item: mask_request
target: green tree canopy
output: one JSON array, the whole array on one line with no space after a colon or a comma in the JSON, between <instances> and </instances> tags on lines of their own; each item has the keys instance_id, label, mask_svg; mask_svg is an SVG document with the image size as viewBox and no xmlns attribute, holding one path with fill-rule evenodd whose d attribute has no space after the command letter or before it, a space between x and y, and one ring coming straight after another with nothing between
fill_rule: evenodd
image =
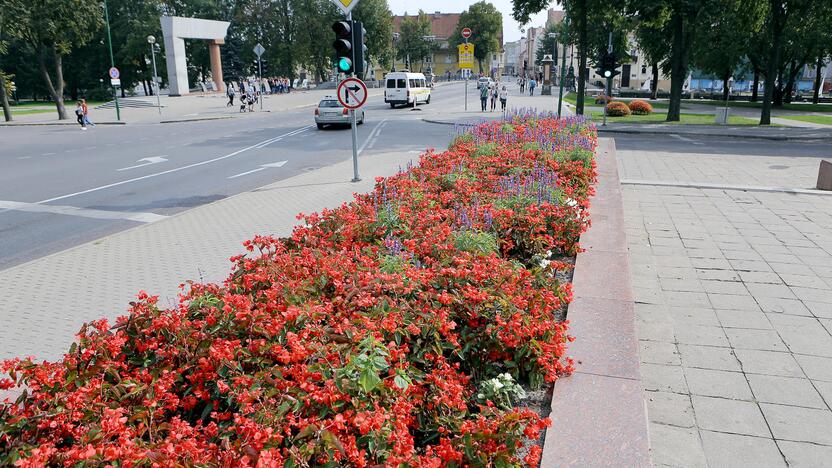
<instances>
[{"instance_id":1,"label":"green tree canopy","mask_svg":"<svg viewBox=\"0 0 832 468\"><path fill-rule=\"evenodd\" d=\"M467 41L474 44L474 56L478 62L480 72L484 71L483 62L489 63L489 59L492 53L499 53L501 48L502 20L502 14L489 2L482 0L469 6L469 8L461 13L457 27L449 42L453 47L465 41L461 35L461 30L466 27L471 29L472 35Z\"/></svg>"}]
</instances>

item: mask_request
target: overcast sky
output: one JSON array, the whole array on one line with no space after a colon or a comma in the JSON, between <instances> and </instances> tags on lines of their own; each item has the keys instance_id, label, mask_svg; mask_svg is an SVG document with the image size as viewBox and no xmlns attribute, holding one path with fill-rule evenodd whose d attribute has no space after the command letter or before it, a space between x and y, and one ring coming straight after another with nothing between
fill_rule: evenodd
<instances>
[{"instance_id":1,"label":"overcast sky","mask_svg":"<svg viewBox=\"0 0 832 468\"><path fill-rule=\"evenodd\" d=\"M429 13L437 11L444 13L459 13L465 10L470 5L477 2L475 0L388 0L389 6L394 15L400 15L404 13L415 14L421 9ZM524 34L519 31L521 26L511 18L512 4L511 0L489 0L497 9L503 13L503 22L504 42L510 42L518 39ZM546 20L546 10L532 17L530 26L542 26ZM553 0L550 6L560 9Z\"/></svg>"}]
</instances>

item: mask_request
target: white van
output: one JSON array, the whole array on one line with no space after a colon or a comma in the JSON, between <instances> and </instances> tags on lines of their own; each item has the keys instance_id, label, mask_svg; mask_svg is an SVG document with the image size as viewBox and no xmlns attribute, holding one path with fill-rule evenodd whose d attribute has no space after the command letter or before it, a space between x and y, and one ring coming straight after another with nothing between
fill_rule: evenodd
<instances>
[{"instance_id":1,"label":"white van","mask_svg":"<svg viewBox=\"0 0 832 468\"><path fill-rule=\"evenodd\" d=\"M401 72L391 72L386 75L385 80L385 86L384 99L385 103L389 103L392 108L399 104L416 106L420 103L430 103L431 95L431 89L423 73L413 73L406 71Z\"/></svg>"}]
</instances>

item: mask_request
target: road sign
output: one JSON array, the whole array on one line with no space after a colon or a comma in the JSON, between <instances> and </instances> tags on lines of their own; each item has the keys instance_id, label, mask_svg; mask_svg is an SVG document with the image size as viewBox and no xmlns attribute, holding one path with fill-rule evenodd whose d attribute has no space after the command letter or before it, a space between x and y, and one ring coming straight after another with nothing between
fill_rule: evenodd
<instances>
[{"instance_id":1,"label":"road sign","mask_svg":"<svg viewBox=\"0 0 832 468\"><path fill-rule=\"evenodd\" d=\"M358 4L359 0L331 0L333 4L334 4L342 11L344 15L348 15L354 7Z\"/></svg>"},{"instance_id":2,"label":"road sign","mask_svg":"<svg viewBox=\"0 0 832 468\"><path fill-rule=\"evenodd\" d=\"M109 69L109 75L111 79L117 79L120 77L120 73L118 69L115 67L113 67Z\"/></svg>"},{"instance_id":3,"label":"road sign","mask_svg":"<svg viewBox=\"0 0 832 468\"><path fill-rule=\"evenodd\" d=\"M120 86L120 79L116 78L112 79L111 80L111 85L114 86Z\"/></svg>"},{"instance_id":4,"label":"road sign","mask_svg":"<svg viewBox=\"0 0 832 468\"><path fill-rule=\"evenodd\" d=\"M462 29L461 34L463 38L467 39L471 37L472 33L471 29L467 27Z\"/></svg>"},{"instance_id":5,"label":"road sign","mask_svg":"<svg viewBox=\"0 0 832 468\"><path fill-rule=\"evenodd\" d=\"M357 78L352 77L344 80L338 85L337 92L338 101L347 109L356 109L364 105L367 99L367 88L364 82Z\"/></svg>"},{"instance_id":6,"label":"road sign","mask_svg":"<svg viewBox=\"0 0 832 468\"><path fill-rule=\"evenodd\" d=\"M265 48L259 43L258 42L254 48L253 47L253 51L258 57L259 58L265 52Z\"/></svg>"},{"instance_id":7,"label":"road sign","mask_svg":"<svg viewBox=\"0 0 832 468\"><path fill-rule=\"evenodd\" d=\"M465 44L458 44L459 64L459 69L472 69L474 64L474 44L465 43Z\"/></svg>"}]
</instances>

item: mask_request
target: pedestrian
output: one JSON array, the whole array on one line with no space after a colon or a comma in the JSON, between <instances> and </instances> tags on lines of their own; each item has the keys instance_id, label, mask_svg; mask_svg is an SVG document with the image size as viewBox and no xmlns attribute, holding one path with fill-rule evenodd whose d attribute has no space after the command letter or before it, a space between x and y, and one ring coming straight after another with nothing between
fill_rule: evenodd
<instances>
[{"instance_id":1,"label":"pedestrian","mask_svg":"<svg viewBox=\"0 0 832 468\"><path fill-rule=\"evenodd\" d=\"M258 97L256 91L253 92L249 94L248 105L248 112L254 112L254 106L257 101Z\"/></svg>"},{"instance_id":2,"label":"pedestrian","mask_svg":"<svg viewBox=\"0 0 832 468\"><path fill-rule=\"evenodd\" d=\"M91 125L93 127L97 126L92 122L90 121L89 116L89 112L87 104L85 99L82 98L80 101L82 106L84 123L87 125Z\"/></svg>"},{"instance_id":3,"label":"pedestrian","mask_svg":"<svg viewBox=\"0 0 832 468\"><path fill-rule=\"evenodd\" d=\"M506 109L507 97L507 89L505 85L503 85L499 93L499 97L501 105L501 109L504 113Z\"/></svg>"},{"instance_id":4,"label":"pedestrian","mask_svg":"<svg viewBox=\"0 0 832 468\"><path fill-rule=\"evenodd\" d=\"M532 96L533 96L534 90L536 86L536 82L534 78L531 78L529 82L529 95Z\"/></svg>"},{"instance_id":5,"label":"pedestrian","mask_svg":"<svg viewBox=\"0 0 832 468\"><path fill-rule=\"evenodd\" d=\"M233 83L231 83L228 87L227 92L227 96L229 100L227 104L227 107L233 107L234 103L235 94L236 94Z\"/></svg>"},{"instance_id":6,"label":"pedestrian","mask_svg":"<svg viewBox=\"0 0 832 468\"><path fill-rule=\"evenodd\" d=\"M241 113L246 112L248 96L246 90L243 88L241 91L240 103L240 107L239 112Z\"/></svg>"},{"instance_id":7,"label":"pedestrian","mask_svg":"<svg viewBox=\"0 0 832 468\"><path fill-rule=\"evenodd\" d=\"M525 78L521 78L519 81L520 87L520 92L521 94L524 93L525 89Z\"/></svg>"},{"instance_id":8,"label":"pedestrian","mask_svg":"<svg viewBox=\"0 0 832 468\"><path fill-rule=\"evenodd\" d=\"M499 87L497 83L493 83L491 91L490 111L494 111L496 107L496 103L498 98Z\"/></svg>"},{"instance_id":9,"label":"pedestrian","mask_svg":"<svg viewBox=\"0 0 832 468\"><path fill-rule=\"evenodd\" d=\"M484 113L486 110L488 97L489 95L489 91L488 87L484 83L480 88L481 109Z\"/></svg>"},{"instance_id":10,"label":"pedestrian","mask_svg":"<svg viewBox=\"0 0 832 468\"><path fill-rule=\"evenodd\" d=\"M86 123L84 119L83 109L82 102L78 99L76 106L75 111L74 111L76 115L77 121L81 126L81 130L87 130Z\"/></svg>"}]
</instances>

